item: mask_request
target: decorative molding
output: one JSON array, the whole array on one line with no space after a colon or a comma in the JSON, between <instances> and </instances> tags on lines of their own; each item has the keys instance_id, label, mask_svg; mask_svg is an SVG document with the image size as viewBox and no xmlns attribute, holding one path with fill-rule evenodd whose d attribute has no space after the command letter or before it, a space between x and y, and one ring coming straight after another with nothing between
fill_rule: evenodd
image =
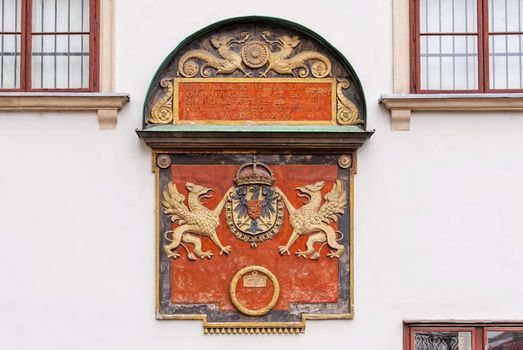
<instances>
[{"instance_id":1,"label":"decorative molding","mask_svg":"<svg viewBox=\"0 0 523 350\"><path fill-rule=\"evenodd\" d=\"M523 94L498 94L487 93L483 94L392 94L382 95L379 102L387 108L391 113L391 130L400 131L406 131L410 129L410 125L411 111L481 111L485 112L492 111L523 111Z\"/></svg>"},{"instance_id":2,"label":"decorative molding","mask_svg":"<svg viewBox=\"0 0 523 350\"><path fill-rule=\"evenodd\" d=\"M410 21L409 10L409 0L393 0L393 92L396 94L406 94L410 92L410 36L409 25Z\"/></svg>"},{"instance_id":3,"label":"decorative molding","mask_svg":"<svg viewBox=\"0 0 523 350\"><path fill-rule=\"evenodd\" d=\"M100 91L105 93L114 92L114 78L115 74L114 70L115 54L115 4L116 0L101 0L100 23L100 58L99 63L100 85Z\"/></svg>"},{"instance_id":4,"label":"decorative molding","mask_svg":"<svg viewBox=\"0 0 523 350\"><path fill-rule=\"evenodd\" d=\"M204 334L300 334L305 332L305 326L288 326L280 327L262 326L254 325L247 327L238 327L230 326L224 327L204 326Z\"/></svg>"},{"instance_id":5,"label":"decorative molding","mask_svg":"<svg viewBox=\"0 0 523 350\"><path fill-rule=\"evenodd\" d=\"M97 111L100 129L115 129L117 122L117 113L125 104L129 102L129 95L124 93L45 93L8 92L4 93L0 93L0 112L27 112L36 111L41 112L64 111Z\"/></svg>"},{"instance_id":6,"label":"decorative molding","mask_svg":"<svg viewBox=\"0 0 523 350\"><path fill-rule=\"evenodd\" d=\"M302 152L313 153L338 153L342 154L359 149L374 131L363 131L356 126L342 126L308 127L286 126L274 127L257 125L252 127L242 127L187 125L174 125L169 127L162 126L136 131L139 136L147 145L156 150L168 150L174 153L192 151L201 151L222 153L227 150L240 150L245 151L249 150L262 149L268 152L284 149L298 153Z\"/></svg>"}]
</instances>

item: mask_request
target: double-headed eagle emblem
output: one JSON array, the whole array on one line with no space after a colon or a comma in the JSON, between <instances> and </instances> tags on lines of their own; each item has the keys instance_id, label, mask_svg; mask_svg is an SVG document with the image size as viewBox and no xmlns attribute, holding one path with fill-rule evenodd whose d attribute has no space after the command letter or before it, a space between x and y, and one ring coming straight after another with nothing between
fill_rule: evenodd
<instances>
[{"instance_id":1,"label":"double-headed eagle emblem","mask_svg":"<svg viewBox=\"0 0 523 350\"><path fill-rule=\"evenodd\" d=\"M279 188L273 186L274 180L273 175L268 166L255 161L240 167L235 178L236 187L231 187L213 211L201 203L202 199L210 197L212 189L188 182L185 185L188 191L187 207L184 203L186 197L179 192L175 184L169 182L163 193L163 211L177 227L164 233L165 238L169 243L164 245L164 250L167 257L177 258L181 256L176 251L180 245L186 249L188 260L211 258L213 254L209 251L203 251L200 237L209 237L220 250L220 255L231 253L231 247L222 245L216 231L220 223L219 216L223 208L226 207L225 217L230 231L239 239L250 243L255 248L257 243L274 237L280 230L284 216L284 207L289 215L289 221L293 229L286 244L278 249L279 255L290 254L290 248L300 236L310 235L306 243L306 250L299 250L294 253L298 256L315 260L320 257L320 252L314 248L316 243L326 243L332 250L326 255L332 258L339 258L346 248L338 242L337 232L332 226L345 211L347 204L347 193L340 180L336 180L329 192L322 198L323 181L296 188L298 197L303 197L309 201L297 209ZM194 245L192 252L187 248L186 243Z\"/></svg>"}]
</instances>

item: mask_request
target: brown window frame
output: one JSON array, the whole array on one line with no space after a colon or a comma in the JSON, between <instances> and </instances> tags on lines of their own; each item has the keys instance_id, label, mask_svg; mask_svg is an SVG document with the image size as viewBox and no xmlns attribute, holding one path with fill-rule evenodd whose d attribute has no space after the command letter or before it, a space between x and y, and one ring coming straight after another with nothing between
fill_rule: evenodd
<instances>
[{"instance_id":1,"label":"brown window frame","mask_svg":"<svg viewBox=\"0 0 523 350\"><path fill-rule=\"evenodd\" d=\"M32 32L32 8L33 0L21 0L21 27L19 32L0 32L0 34L17 34L21 36L20 59L20 88L0 88L0 92L99 92L99 55L100 47L99 41L100 35L100 0L89 0L89 32ZM60 34L79 35L89 35L89 88L34 88L31 86L32 70L32 39L33 35L62 35Z\"/></svg>"},{"instance_id":2,"label":"brown window frame","mask_svg":"<svg viewBox=\"0 0 523 350\"><path fill-rule=\"evenodd\" d=\"M492 35L523 35L523 32L489 32L488 23L489 14L488 11L488 0L477 0L477 25L476 32L464 33L457 32L429 33L420 33L420 0L410 0L410 31L411 35L410 56L411 75L410 82L410 87L411 93L429 94L444 93L522 93L523 89L494 89L490 88L489 61L489 37ZM478 41L478 89L464 90L421 90L420 53L420 46L421 36L447 36L445 35L464 36L476 36Z\"/></svg>"},{"instance_id":3,"label":"brown window frame","mask_svg":"<svg viewBox=\"0 0 523 350\"><path fill-rule=\"evenodd\" d=\"M499 321L500 322L480 321L403 321L403 337L404 341L403 350L415 350L414 345L414 332L419 331L450 332L471 332L472 336L472 350L487 350L488 338L488 331L523 331L523 322Z\"/></svg>"}]
</instances>

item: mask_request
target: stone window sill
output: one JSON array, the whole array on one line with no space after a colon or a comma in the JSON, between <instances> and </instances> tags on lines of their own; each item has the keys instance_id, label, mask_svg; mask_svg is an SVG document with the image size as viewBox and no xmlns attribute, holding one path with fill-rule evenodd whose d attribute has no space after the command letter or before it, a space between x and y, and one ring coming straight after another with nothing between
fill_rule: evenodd
<instances>
[{"instance_id":1,"label":"stone window sill","mask_svg":"<svg viewBox=\"0 0 523 350\"><path fill-rule=\"evenodd\" d=\"M410 125L411 111L523 111L523 94L495 94L483 93L481 94L387 94L381 96L379 103L385 106L390 112L391 130L410 130Z\"/></svg>"},{"instance_id":2,"label":"stone window sill","mask_svg":"<svg viewBox=\"0 0 523 350\"><path fill-rule=\"evenodd\" d=\"M115 129L117 122L117 113L125 104L129 102L129 95L125 93L57 93L5 92L0 94L0 112L42 112L65 111L71 112L80 111L97 111L99 125L100 129Z\"/></svg>"}]
</instances>

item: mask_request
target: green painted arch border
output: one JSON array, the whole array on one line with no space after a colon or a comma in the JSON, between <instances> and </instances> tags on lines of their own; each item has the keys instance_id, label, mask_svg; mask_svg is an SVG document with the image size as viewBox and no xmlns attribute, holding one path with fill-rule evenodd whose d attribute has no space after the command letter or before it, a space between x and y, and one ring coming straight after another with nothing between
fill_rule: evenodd
<instances>
[{"instance_id":1,"label":"green painted arch border","mask_svg":"<svg viewBox=\"0 0 523 350\"><path fill-rule=\"evenodd\" d=\"M316 40L332 53L340 62L343 67L352 75L357 91L360 96L362 104L362 115L364 122L364 128L366 131L367 118L366 105L366 101L363 88L359 78L352 66L344 55L324 38L320 35L308 28L300 24L287 20L275 17L261 16L244 16L231 18L216 22L207 26L188 36L177 45L162 62L156 71L148 87L142 111L142 127L145 129L148 116L146 115L147 101L152 91L154 85L158 80L162 71L174 58L179 52L194 40L224 26L243 23L261 22L277 24L300 32Z\"/></svg>"}]
</instances>

